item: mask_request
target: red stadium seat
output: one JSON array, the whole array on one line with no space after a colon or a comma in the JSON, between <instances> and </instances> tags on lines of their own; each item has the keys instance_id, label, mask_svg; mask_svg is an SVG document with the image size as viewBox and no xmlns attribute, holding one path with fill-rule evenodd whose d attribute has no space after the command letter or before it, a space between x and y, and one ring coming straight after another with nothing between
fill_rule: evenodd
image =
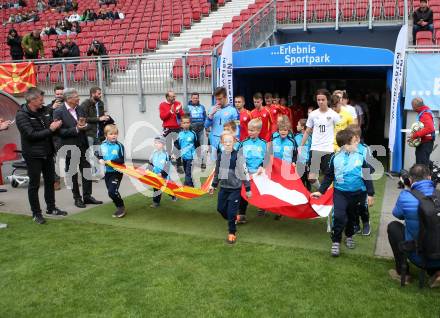
<instances>
[{"instance_id":1,"label":"red stadium seat","mask_svg":"<svg viewBox=\"0 0 440 318\"><path fill-rule=\"evenodd\" d=\"M213 46L212 39L210 38L204 38L203 40L202 38L201 44L201 48L204 50L208 50L213 48Z\"/></svg>"},{"instance_id":2,"label":"red stadium seat","mask_svg":"<svg viewBox=\"0 0 440 318\"><path fill-rule=\"evenodd\" d=\"M172 75L174 80L182 79L183 77L183 67L182 60L179 58L174 61Z\"/></svg>"},{"instance_id":3,"label":"red stadium seat","mask_svg":"<svg viewBox=\"0 0 440 318\"><path fill-rule=\"evenodd\" d=\"M429 39L427 40L432 40L432 32L430 31L420 31L416 33L416 40L422 40L422 39L424 40Z\"/></svg>"},{"instance_id":4,"label":"red stadium seat","mask_svg":"<svg viewBox=\"0 0 440 318\"><path fill-rule=\"evenodd\" d=\"M51 67L49 78L51 83L57 83L61 81L62 67L62 65L60 64L56 64Z\"/></svg>"}]
</instances>

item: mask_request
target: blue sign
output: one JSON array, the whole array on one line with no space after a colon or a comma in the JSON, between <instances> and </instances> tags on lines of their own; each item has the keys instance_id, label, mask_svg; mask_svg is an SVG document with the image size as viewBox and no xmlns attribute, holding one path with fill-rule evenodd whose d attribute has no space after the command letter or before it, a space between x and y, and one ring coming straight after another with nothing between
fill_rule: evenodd
<instances>
[{"instance_id":1,"label":"blue sign","mask_svg":"<svg viewBox=\"0 0 440 318\"><path fill-rule=\"evenodd\" d=\"M406 89L405 98L405 109L412 109L411 104L411 100L416 97L422 98L425 104L433 110L440 110L440 54L422 54L407 54L407 61Z\"/></svg>"},{"instance_id":2,"label":"blue sign","mask_svg":"<svg viewBox=\"0 0 440 318\"><path fill-rule=\"evenodd\" d=\"M286 44L244 51L233 52L233 61L234 69L247 68L293 67L324 67L347 66L385 66L392 67L394 55L391 51L386 49L363 47L305 42L296 42Z\"/></svg>"}]
</instances>

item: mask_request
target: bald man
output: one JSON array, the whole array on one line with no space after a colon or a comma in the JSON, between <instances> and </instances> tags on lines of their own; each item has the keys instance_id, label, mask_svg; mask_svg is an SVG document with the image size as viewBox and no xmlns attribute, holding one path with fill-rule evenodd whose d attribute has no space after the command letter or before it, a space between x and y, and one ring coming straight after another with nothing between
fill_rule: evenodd
<instances>
[{"instance_id":1,"label":"bald man","mask_svg":"<svg viewBox=\"0 0 440 318\"><path fill-rule=\"evenodd\" d=\"M414 111L417 112L417 116L416 120L423 123L424 127L418 131L411 133L408 139L412 140L417 138L421 138L421 142L419 146L416 147L415 156L416 154L416 164L423 164L429 167L430 163L430 156L433 150L433 145L435 138L435 130L434 125L433 114L429 107L425 105L423 99L419 97L417 97L412 100L411 104Z\"/></svg>"}]
</instances>

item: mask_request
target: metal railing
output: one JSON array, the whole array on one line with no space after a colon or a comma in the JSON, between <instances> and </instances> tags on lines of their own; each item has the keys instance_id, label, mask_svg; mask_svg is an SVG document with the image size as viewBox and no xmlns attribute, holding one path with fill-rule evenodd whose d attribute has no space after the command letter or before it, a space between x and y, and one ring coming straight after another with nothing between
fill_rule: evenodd
<instances>
[{"instance_id":1,"label":"metal railing","mask_svg":"<svg viewBox=\"0 0 440 318\"><path fill-rule=\"evenodd\" d=\"M259 47L267 41L273 35L276 30L276 1L272 0L253 15L237 29L232 33L233 39L233 51L239 51L251 49ZM221 54L221 50L224 42L222 42L213 49L213 56L217 56Z\"/></svg>"},{"instance_id":2,"label":"metal railing","mask_svg":"<svg viewBox=\"0 0 440 318\"><path fill-rule=\"evenodd\" d=\"M184 94L190 91L197 91L201 93L211 93L212 57L212 52L207 51L194 54L186 52L170 55L156 53L144 55L124 55L100 57L83 57L68 59L42 59L33 61L36 67L38 85L47 88L61 83L66 87L76 87L80 93L87 93L91 85L96 85L103 88L105 94L162 94L169 89L173 89L180 94Z\"/></svg>"},{"instance_id":3,"label":"metal railing","mask_svg":"<svg viewBox=\"0 0 440 318\"><path fill-rule=\"evenodd\" d=\"M407 16L413 12L413 0L405 0L406 6L403 1L395 0L359 0L355 1L351 0L315 1L304 0L298 1L293 0L286 1L282 0L277 2L277 11L276 18L277 24L281 26L285 25L301 27L306 31L311 26L325 23L333 26L337 31L341 25L357 25L362 24L367 25L371 29L374 24L384 24L398 21L405 24Z\"/></svg>"}]
</instances>

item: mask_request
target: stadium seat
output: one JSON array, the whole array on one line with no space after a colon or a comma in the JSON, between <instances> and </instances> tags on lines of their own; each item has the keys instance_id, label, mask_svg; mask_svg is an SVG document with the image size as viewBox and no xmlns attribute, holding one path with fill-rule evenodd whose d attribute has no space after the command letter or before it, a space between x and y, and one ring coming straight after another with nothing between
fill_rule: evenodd
<instances>
[{"instance_id":1,"label":"stadium seat","mask_svg":"<svg viewBox=\"0 0 440 318\"><path fill-rule=\"evenodd\" d=\"M62 67L62 65L60 64L55 64L51 67L49 77L51 83L57 83L61 81Z\"/></svg>"},{"instance_id":2,"label":"stadium seat","mask_svg":"<svg viewBox=\"0 0 440 318\"><path fill-rule=\"evenodd\" d=\"M174 61L172 73L173 79L177 80L183 78L183 68L182 59L179 58Z\"/></svg>"}]
</instances>

